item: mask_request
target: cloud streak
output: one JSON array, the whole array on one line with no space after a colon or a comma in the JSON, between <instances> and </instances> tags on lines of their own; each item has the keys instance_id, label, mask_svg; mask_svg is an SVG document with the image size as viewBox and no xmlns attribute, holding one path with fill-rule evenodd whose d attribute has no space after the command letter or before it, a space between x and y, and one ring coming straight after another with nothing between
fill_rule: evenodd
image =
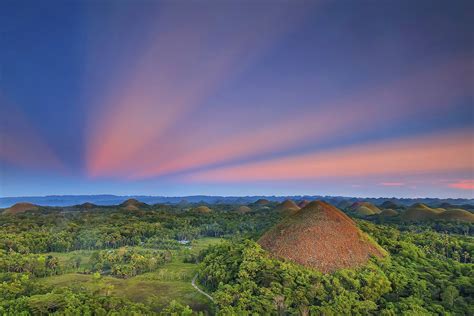
<instances>
[{"instance_id":1,"label":"cloud streak","mask_svg":"<svg viewBox=\"0 0 474 316\"><path fill-rule=\"evenodd\" d=\"M145 49L136 66L127 75L127 80L100 104L99 118L92 118L87 149L87 165L90 176L109 175L120 171L137 162L137 157L143 149L152 146L159 148L165 132L170 128L179 124L180 119L197 107L225 81L234 76L252 60L284 34L293 23L296 16L301 16L304 12L297 6L278 5L269 7L263 12L263 7L257 6L255 11L244 16L234 13L239 11L239 5L232 3L227 5L215 3L211 6L189 3L184 7L178 3L165 3L159 14L150 43ZM222 29L222 17L235 20L232 28Z\"/></svg>"},{"instance_id":2,"label":"cloud streak","mask_svg":"<svg viewBox=\"0 0 474 316\"><path fill-rule=\"evenodd\" d=\"M229 182L302 180L324 178L339 178L364 177L376 175L406 175L433 173L452 171L469 171L474 169L472 129L449 133L445 135L434 135L390 142L384 142L335 150L330 152L301 155L223 168L191 174L186 178L192 181L215 182Z\"/></svg>"},{"instance_id":3,"label":"cloud streak","mask_svg":"<svg viewBox=\"0 0 474 316\"><path fill-rule=\"evenodd\" d=\"M245 120L233 119L244 126L233 133L227 134L225 126L219 123L229 121L224 119L219 119L219 113L215 114L215 122L209 122L199 129L182 135L176 135L172 142L149 148L146 154L147 160L142 160L130 167L136 169L132 177L139 178L154 177L232 162L244 158L248 158L297 148L309 143L315 145L356 133L373 132L382 127L395 126L407 119L413 117L431 115L440 115L450 110L450 105L460 99L473 94L466 79L471 63L467 58L441 64L435 68L421 71L403 79L335 100L330 100L324 103L302 106L306 113L282 113L282 117L268 121L262 120L249 126L245 124ZM161 152L166 152L165 157ZM246 116L252 116L251 112Z\"/></svg>"},{"instance_id":4,"label":"cloud streak","mask_svg":"<svg viewBox=\"0 0 474 316\"><path fill-rule=\"evenodd\" d=\"M32 170L49 170L64 171L64 166L63 164L35 126L33 122L21 111L19 106L13 104L0 94L0 160L21 168Z\"/></svg>"}]
</instances>

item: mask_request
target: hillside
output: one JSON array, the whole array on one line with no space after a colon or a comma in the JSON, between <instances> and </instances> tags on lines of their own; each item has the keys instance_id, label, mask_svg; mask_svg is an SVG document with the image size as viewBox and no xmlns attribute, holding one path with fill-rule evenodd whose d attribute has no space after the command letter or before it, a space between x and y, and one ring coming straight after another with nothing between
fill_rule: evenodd
<instances>
[{"instance_id":1,"label":"hillside","mask_svg":"<svg viewBox=\"0 0 474 316\"><path fill-rule=\"evenodd\" d=\"M280 204L275 209L285 215L290 215L295 213L299 211L300 210L300 206L299 208L294 201L290 200L286 200Z\"/></svg>"},{"instance_id":2,"label":"hillside","mask_svg":"<svg viewBox=\"0 0 474 316\"><path fill-rule=\"evenodd\" d=\"M256 205L262 205L260 206L267 205L271 202L269 200L265 199L259 199L256 201L255 202Z\"/></svg>"},{"instance_id":3,"label":"hillside","mask_svg":"<svg viewBox=\"0 0 474 316\"><path fill-rule=\"evenodd\" d=\"M209 207L202 205L203 206L199 206L194 209L195 212L203 214L211 213L212 211Z\"/></svg>"},{"instance_id":4,"label":"hillside","mask_svg":"<svg viewBox=\"0 0 474 316\"><path fill-rule=\"evenodd\" d=\"M143 207L147 207L148 205L145 203L144 203L132 198L133 199L129 199L120 204L119 206L122 207L127 210L131 211L138 210Z\"/></svg>"},{"instance_id":5,"label":"hillside","mask_svg":"<svg viewBox=\"0 0 474 316\"><path fill-rule=\"evenodd\" d=\"M378 214L382 211L376 206L371 203L367 202L355 202L349 207L349 211L353 213L357 214L361 216L368 216Z\"/></svg>"},{"instance_id":6,"label":"hillside","mask_svg":"<svg viewBox=\"0 0 474 316\"><path fill-rule=\"evenodd\" d=\"M393 209L384 209L379 215L379 216L386 217L391 217L398 216L399 214L399 212Z\"/></svg>"},{"instance_id":7,"label":"hillside","mask_svg":"<svg viewBox=\"0 0 474 316\"><path fill-rule=\"evenodd\" d=\"M98 206L92 203L87 202L85 203L84 203L78 206L79 208L84 209L92 209L97 207Z\"/></svg>"},{"instance_id":8,"label":"hillside","mask_svg":"<svg viewBox=\"0 0 474 316\"><path fill-rule=\"evenodd\" d=\"M307 200L303 200L299 202L298 205L299 208L303 208L307 206L311 201Z\"/></svg>"},{"instance_id":9,"label":"hillside","mask_svg":"<svg viewBox=\"0 0 474 316\"><path fill-rule=\"evenodd\" d=\"M241 205L243 206L239 206L236 211L241 214L243 214L247 213L251 211L251 210L252 209L247 206Z\"/></svg>"},{"instance_id":10,"label":"hillside","mask_svg":"<svg viewBox=\"0 0 474 316\"><path fill-rule=\"evenodd\" d=\"M39 209L39 206L36 205L31 203L24 202L20 202L15 204L9 208L7 208L4 212L4 214L17 214L29 211L35 211Z\"/></svg>"},{"instance_id":11,"label":"hillside","mask_svg":"<svg viewBox=\"0 0 474 316\"><path fill-rule=\"evenodd\" d=\"M288 259L295 262L318 270L327 273L338 269L354 267L364 264L372 256L381 256L385 254L384 250L363 233L349 217L336 208L322 201L313 201L294 215L289 216L265 233L258 242L262 247L277 257Z\"/></svg>"},{"instance_id":12,"label":"hillside","mask_svg":"<svg viewBox=\"0 0 474 316\"><path fill-rule=\"evenodd\" d=\"M396 209L400 207L400 206L392 201L387 201L383 202L380 206L381 209Z\"/></svg>"},{"instance_id":13,"label":"hillside","mask_svg":"<svg viewBox=\"0 0 474 316\"><path fill-rule=\"evenodd\" d=\"M461 209L450 209L445 211L438 214L437 218L448 221L460 221L465 222L474 223L474 214L468 211Z\"/></svg>"}]
</instances>

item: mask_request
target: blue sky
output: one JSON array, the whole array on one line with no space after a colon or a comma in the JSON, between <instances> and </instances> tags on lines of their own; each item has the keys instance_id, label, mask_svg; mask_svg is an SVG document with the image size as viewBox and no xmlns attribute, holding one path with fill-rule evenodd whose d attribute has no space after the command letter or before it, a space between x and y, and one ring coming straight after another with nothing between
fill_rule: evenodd
<instances>
[{"instance_id":1,"label":"blue sky","mask_svg":"<svg viewBox=\"0 0 474 316\"><path fill-rule=\"evenodd\" d=\"M3 1L0 5L1 48L0 53L0 196L109 193L124 194L180 195L315 194L371 196L394 196L473 197L474 150L473 77L473 24L469 14L474 8L471 1L277 1L49 1Z\"/></svg>"}]
</instances>

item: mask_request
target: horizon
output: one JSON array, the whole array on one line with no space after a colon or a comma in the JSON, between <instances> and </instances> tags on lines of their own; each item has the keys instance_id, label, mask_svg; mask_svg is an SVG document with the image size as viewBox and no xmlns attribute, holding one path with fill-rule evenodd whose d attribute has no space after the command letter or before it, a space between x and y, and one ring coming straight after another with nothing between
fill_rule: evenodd
<instances>
[{"instance_id":1,"label":"horizon","mask_svg":"<svg viewBox=\"0 0 474 316\"><path fill-rule=\"evenodd\" d=\"M47 207L70 207L80 205L86 203L90 203L100 206L116 206L130 199L136 199L149 205L169 204L171 205L180 203L186 201L191 204L234 204L249 205L260 199L266 199L272 202L281 202L287 199L297 201L307 200L314 201L347 200L363 202L372 201L377 201L377 203L388 201L394 201L403 202L402 205L410 205L416 203L426 203L429 205L437 205L440 203L448 202L456 203L453 205L462 205L474 203L474 199L458 198L420 197L405 197L401 198L395 197L340 196L334 195L258 195L236 196L200 195L177 196L137 195L123 195L99 194L97 195L57 195L35 196L9 197L0 197L0 208L8 208L21 203L30 203L38 206Z\"/></svg>"},{"instance_id":2,"label":"horizon","mask_svg":"<svg viewBox=\"0 0 474 316\"><path fill-rule=\"evenodd\" d=\"M362 2L336 1L276 1L271 7L264 2L207 0L199 2L147 1L41 1L3 1L0 5L0 26L6 31L0 39L0 82L0 197L31 197L51 195L103 195L97 192L109 192L114 195L175 196L275 196L316 195L324 196L474 199L474 44L472 40L472 1Z\"/></svg>"}]
</instances>

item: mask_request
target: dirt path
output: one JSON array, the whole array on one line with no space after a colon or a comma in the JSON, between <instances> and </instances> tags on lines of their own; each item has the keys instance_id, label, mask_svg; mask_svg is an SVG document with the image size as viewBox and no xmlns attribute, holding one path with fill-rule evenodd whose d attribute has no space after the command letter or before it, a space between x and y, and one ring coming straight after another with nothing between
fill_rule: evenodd
<instances>
[{"instance_id":1,"label":"dirt path","mask_svg":"<svg viewBox=\"0 0 474 316\"><path fill-rule=\"evenodd\" d=\"M191 285L199 292L204 295L208 298L214 303L215 303L215 302L212 296L200 289L195 283L195 282L197 278L198 274L196 274L193 278L191 282Z\"/></svg>"}]
</instances>

